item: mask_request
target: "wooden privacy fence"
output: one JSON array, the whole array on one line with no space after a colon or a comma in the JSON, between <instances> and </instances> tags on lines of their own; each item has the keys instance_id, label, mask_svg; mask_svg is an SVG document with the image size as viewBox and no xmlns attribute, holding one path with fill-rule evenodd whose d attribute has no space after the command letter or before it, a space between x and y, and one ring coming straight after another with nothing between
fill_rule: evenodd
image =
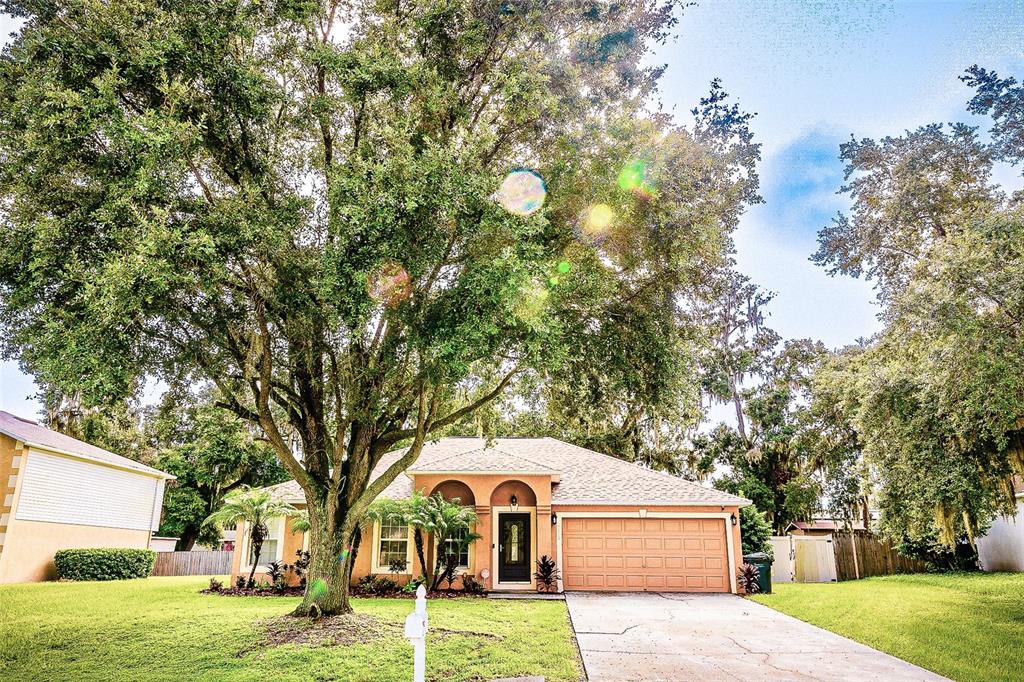
<instances>
[{"instance_id":1,"label":"wooden privacy fence","mask_svg":"<svg viewBox=\"0 0 1024 682\"><path fill-rule=\"evenodd\" d=\"M213 575L230 574L233 551L176 551L174 552L158 552L152 575L157 576Z\"/></svg>"},{"instance_id":2,"label":"wooden privacy fence","mask_svg":"<svg viewBox=\"0 0 1024 682\"><path fill-rule=\"evenodd\" d=\"M840 581L890 574L924 572L927 568L923 562L907 558L897 553L890 543L864 533L837 532L831 535L819 536L776 536L771 538L774 555L772 570L772 582L823 582Z\"/></svg>"},{"instance_id":3,"label":"wooden privacy fence","mask_svg":"<svg viewBox=\"0 0 1024 682\"><path fill-rule=\"evenodd\" d=\"M835 558L837 578L841 581L874 576L923 572L927 570L926 563L899 555L888 541L883 541L874 536L863 533L834 533L832 542Z\"/></svg>"}]
</instances>

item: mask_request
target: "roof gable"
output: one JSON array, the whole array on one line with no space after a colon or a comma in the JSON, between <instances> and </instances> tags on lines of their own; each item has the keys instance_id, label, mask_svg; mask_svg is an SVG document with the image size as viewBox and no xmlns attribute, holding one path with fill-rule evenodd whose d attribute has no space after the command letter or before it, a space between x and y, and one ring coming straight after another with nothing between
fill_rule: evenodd
<instances>
[{"instance_id":1,"label":"roof gable","mask_svg":"<svg viewBox=\"0 0 1024 682\"><path fill-rule=\"evenodd\" d=\"M24 442L29 446L61 454L74 456L87 460L164 478L171 479L175 477L159 470L50 429L30 420L18 417L8 412L0 411L0 432L12 438Z\"/></svg>"}]
</instances>

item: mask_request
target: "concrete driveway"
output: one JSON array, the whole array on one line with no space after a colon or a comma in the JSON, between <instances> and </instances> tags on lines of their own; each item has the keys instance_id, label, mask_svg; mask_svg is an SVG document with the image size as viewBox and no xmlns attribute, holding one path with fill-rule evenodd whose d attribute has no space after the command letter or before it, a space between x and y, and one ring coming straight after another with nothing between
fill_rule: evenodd
<instances>
[{"instance_id":1,"label":"concrete driveway","mask_svg":"<svg viewBox=\"0 0 1024 682\"><path fill-rule=\"evenodd\" d=\"M740 597L719 594L599 593L566 593L566 600L589 679L595 682L618 681L740 680L750 682L762 680L883 681L939 681L947 679L926 670Z\"/></svg>"}]
</instances>

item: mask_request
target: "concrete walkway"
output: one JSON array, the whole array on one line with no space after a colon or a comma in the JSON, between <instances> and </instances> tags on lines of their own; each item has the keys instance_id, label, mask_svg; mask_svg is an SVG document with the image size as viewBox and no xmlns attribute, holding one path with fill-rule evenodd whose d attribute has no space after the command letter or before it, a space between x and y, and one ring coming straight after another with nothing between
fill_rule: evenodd
<instances>
[{"instance_id":1,"label":"concrete walkway","mask_svg":"<svg viewBox=\"0 0 1024 682\"><path fill-rule=\"evenodd\" d=\"M935 682L947 679L891 656L753 602L731 595L664 594L652 593L573 593L566 599L588 677L593 682L715 680L752 682L765 680L838 681L863 682L869 680L892 682L921 681Z\"/></svg>"}]
</instances>

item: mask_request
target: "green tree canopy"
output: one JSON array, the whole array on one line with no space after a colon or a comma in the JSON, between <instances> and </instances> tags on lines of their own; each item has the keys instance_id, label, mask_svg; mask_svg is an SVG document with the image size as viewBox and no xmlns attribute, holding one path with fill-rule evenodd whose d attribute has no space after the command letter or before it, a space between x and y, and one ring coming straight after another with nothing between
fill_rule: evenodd
<instances>
[{"instance_id":1,"label":"green tree canopy","mask_svg":"<svg viewBox=\"0 0 1024 682\"><path fill-rule=\"evenodd\" d=\"M974 67L965 80L978 88L970 107L978 113L993 113L992 144L982 143L975 129L956 124L948 132L938 124L879 142L867 141L843 147L855 210L822 232L818 259L854 276L863 272L877 275L886 328L868 347L841 354L815 380L824 400L840 407L855 430L866 461L878 483L883 529L898 539L916 542L937 537L950 548L962 537L972 538L986 527L996 513L1013 511L1012 474L1024 471L1024 219L1019 196L1009 197L989 180L995 157L1018 164L1023 159L1014 131L1019 131L1022 91L1014 82Z\"/></svg>"},{"instance_id":2,"label":"green tree canopy","mask_svg":"<svg viewBox=\"0 0 1024 682\"><path fill-rule=\"evenodd\" d=\"M306 497L310 519L310 585L299 611L346 612L351 560L340 561L371 501L417 457L427 437L491 401L520 372L557 366L576 349L569 328L602 317L619 302L661 300L649 293L687 269L694 249L717 248L725 225L690 218L689 210L732 200L704 190L743 173L746 151L721 137L734 113L713 101L710 141L727 159L680 187L649 193L640 174L622 169L656 150L702 155L701 141L644 112L663 69L645 65L650 45L665 39L677 20L677 3L634 0L619 3L457 0L346 4L330 1L255 3L238 0L106 3L6 0L1 7L25 20L0 62L0 193L4 225L0 242L4 351L41 379L96 404L135 393L148 373L175 383L213 382L231 412L257 426ZM404 454L375 481L369 475L385 453L402 445ZM467 381L496 376L472 401L463 400ZM652 311L632 317L653 328Z\"/></svg>"},{"instance_id":3,"label":"green tree canopy","mask_svg":"<svg viewBox=\"0 0 1024 682\"><path fill-rule=\"evenodd\" d=\"M214 398L210 395L196 396L187 392L170 391L164 397L160 405L149 414L145 427L157 452L151 464L178 477L166 491L160 534L179 538L179 549L188 550L197 542L215 545L221 538L216 528L204 523L205 518L218 508L225 495L243 486L261 487L281 482L288 478L272 449L260 439L261 435L255 427L235 415L216 406Z\"/></svg>"}]
</instances>

